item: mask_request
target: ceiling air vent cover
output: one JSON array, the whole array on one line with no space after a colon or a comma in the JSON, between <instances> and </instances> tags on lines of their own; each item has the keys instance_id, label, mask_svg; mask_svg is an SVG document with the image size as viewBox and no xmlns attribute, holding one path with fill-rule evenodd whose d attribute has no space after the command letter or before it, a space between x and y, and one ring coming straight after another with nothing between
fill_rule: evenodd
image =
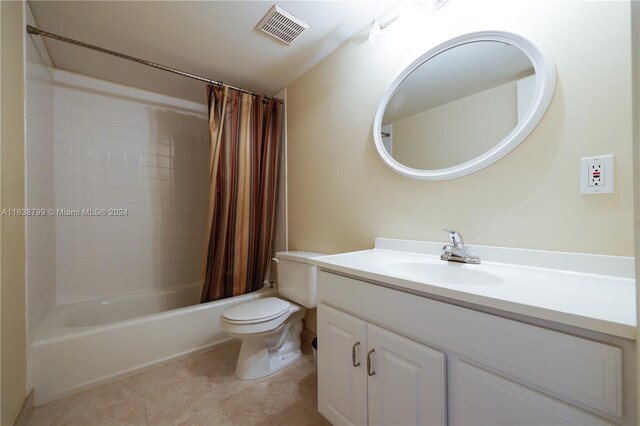
<instances>
[{"instance_id":1,"label":"ceiling air vent cover","mask_svg":"<svg viewBox=\"0 0 640 426\"><path fill-rule=\"evenodd\" d=\"M274 5L255 28L288 45L300 35L305 30L310 27L308 24L284 10L276 5Z\"/></svg>"}]
</instances>

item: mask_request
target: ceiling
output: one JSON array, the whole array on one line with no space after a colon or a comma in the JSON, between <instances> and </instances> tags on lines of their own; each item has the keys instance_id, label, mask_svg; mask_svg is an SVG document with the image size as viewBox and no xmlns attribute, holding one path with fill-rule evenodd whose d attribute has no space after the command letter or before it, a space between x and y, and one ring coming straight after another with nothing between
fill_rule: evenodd
<instances>
[{"instance_id":1,"label":"ceiling","mask_svg":"<svg viewBox=\"0 0 640 426\"><path fill-rule=\"evenodd\" d=\"M376 0L372 1L99 1L30 1L29 5L40 29L99 46L261 93L274 94L301 75L368 24L396 4L399 0ZM43 38L55 68L61 69L198 102L206 102L204 83L54 40ZM274 3L310 24L310 28L288 46L267 37L254 28Z\"/></svg>"},{"instance_id":2,"label":"ceiling","mask_svg":"<svg viewBox=\"0 0 640 426\"><path fill-rule=\"evenodd\" d=\"M481 41L460 45L443 52L423 63L404 79L387 106L383 120L384 125L409 116L458 99L534 74L533 65L527 54L515 46L497 41Z\"/></svg>"}]
</instances>

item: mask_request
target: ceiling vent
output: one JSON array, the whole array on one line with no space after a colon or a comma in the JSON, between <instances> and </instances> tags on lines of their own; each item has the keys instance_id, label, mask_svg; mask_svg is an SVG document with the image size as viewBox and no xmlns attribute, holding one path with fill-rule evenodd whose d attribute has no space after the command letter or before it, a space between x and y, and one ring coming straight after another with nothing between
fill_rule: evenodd
<instances>
[{"instance_id":1,"label":"ceiling vent","mask_svg":"<svg viewBox=\"0 0 640 426\"><path fill-rule=\"evenodd\" d=\"M300 35L305 30L310 27L308 24L284 10L276 5L274 5L259 23L256 28L283 43L288 45Z\"/></svg>"}]
</instances>

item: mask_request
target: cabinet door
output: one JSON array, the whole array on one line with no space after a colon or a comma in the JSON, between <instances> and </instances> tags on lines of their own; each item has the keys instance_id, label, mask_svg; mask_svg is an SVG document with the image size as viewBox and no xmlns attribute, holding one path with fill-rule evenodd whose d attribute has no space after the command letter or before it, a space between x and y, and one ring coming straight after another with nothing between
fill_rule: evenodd
<instances>
[{"instance_id":1,"label":"cabinet door","mask_svg":"<svg viewBox=\"0 0 640 426\"><path fill-rule=\"evenodd\" d=\"M366 344L366 323L352 316L322 304L318 305L318 409L332 424L363 425L367 424L367 381L365 356Z\"/></svg>"},{"instance_id":2,"label":"cabinet door","mask_svg":"<svg viewBox=\"0 0 640 426\"><path fill-rule=\"evenodd\" d=\"M606 422L500 376L462 361L457 361L454 366L453 373L453 380L451 385L450 420L452 425L471 425L476 426L489 425L493 426L500 425L516 426L523 425L553 426L558 425L598 425L607 424Z\"/></svg>"},{"instance_id":3,"label":"cabinet door","mask_svg":"<svg viewBox=\"0 0 640 426\"><path fill-rule=\"evenodd\" d=\"M376 350L370 354L371 365L368 380L368 402L369 424L374 425L446 425L446 375L445 354L406 338L376 326L367 324L367 342L369 350Z\"/></svg>"}]
</instances>

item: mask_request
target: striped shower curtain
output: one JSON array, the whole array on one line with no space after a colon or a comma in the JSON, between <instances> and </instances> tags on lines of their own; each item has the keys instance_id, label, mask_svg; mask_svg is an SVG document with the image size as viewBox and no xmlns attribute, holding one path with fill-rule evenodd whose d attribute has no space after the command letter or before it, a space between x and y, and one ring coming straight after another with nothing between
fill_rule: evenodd
<instances>
[{"instance_id":1,"label":"striped shower curtain","mask_svg":"<svg viewBox=\"0 0 640 426\"><path fill-rule=\"evenodd\" d=\"M201 303L243 294L259 289L265 279L271 256L271 244L274 222L279 163L279 152L281 143L283 106L278 101L224 87L209 85L207 90L209 105L210 159L210 193Z\"/></svg>"}]
</instances>

